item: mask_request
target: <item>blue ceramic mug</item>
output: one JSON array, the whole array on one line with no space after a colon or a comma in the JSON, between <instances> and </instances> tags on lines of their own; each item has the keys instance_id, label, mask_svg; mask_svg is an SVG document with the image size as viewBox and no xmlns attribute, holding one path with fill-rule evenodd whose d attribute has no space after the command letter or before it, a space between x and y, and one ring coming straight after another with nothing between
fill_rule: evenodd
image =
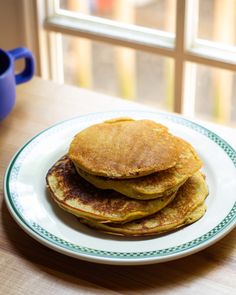
<instances>
[{"instance_id":1,"label":"blue ceramic mug","mask_svg":"<svg viewBox=\"0 0 236 295\"><path fill-rule=\"evenodd\" d=\"M31 79L34 73L34 59L32 53L28 49L24 48L17 48L9 51L5 51L0 48L0 120L6 117L12 109L15 103L16 95L16 85L26 82ZM19 74L15 74L14 67L14 61L22 58L25 59L25 67L23 71Z\"/></svg>"}]
</instances>

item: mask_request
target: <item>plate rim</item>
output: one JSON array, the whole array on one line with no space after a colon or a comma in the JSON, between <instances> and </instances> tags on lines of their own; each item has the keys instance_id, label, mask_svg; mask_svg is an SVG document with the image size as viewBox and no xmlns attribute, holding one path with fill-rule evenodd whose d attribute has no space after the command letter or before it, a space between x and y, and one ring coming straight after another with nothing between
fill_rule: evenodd
<instances>
[{"instance_id":1,"label":"plate rim","mask_svg":"<svg viewBox=\"0 0 236 295\"><path fill-rule=\"evenodd\" d=\"M64 240L52 234L38 224L27 222L20 213L20 209L14 201L14 195L17 192L10 192L10 177L14 172L16 177L19 172L20 166L14 167L16 161L21 154L29 144L46 132L56 127L71 121L80 119L99 116L129 114L131 116L142 114L155 116L186 127L192 129L205 136L219 146L225 152L232 162L236 169L236 150L223 138L214 132L196 122L190 120L181 115L169 113L152 111L132 110L123 110L121 111L97 112L74 117L57 123L52 125L38 133L21 146L12 158L7 168L4 179L4 196L8 209L15 220L29 235L41 243L48 247L64 254L88 261L109 264L147 264L168 261L186 256L197 252L213 244L230 232L236 225L236 201L226 216L212 229L206 233L188 242L171 247L150 251L128 252L122 252L102 250L81 246Z\"/></svg>"}]
</instances>

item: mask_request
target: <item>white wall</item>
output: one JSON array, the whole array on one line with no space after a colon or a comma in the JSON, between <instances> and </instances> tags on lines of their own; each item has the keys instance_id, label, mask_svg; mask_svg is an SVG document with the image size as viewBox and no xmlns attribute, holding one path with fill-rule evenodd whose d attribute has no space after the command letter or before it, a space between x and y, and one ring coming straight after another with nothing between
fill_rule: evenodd
<instances>
[{"instance_id":1,"label":"white wall","mask_svg":"<svg viewBox=\"0 0 236 295\"><path fill-rule=\"evenodd\" d=\"M35 6L35 0L0 0L0 48L5 50L9 50L14 48L23 46L29 48L33 53L35 57L36 61L36 74L39 75L39 70L38 55L39 57L38 48L37 34L36 23L37 25L36 16L32 14L36 12L33 10L31 16L31 12L27 11L30 15L31 21L30 25L31 27L33 22L33 28L30 28L31 36L27 36L25 29L27 26L27 19L25 19L25 13L27 9L31 9L34 4ZM16 70L22 68L23 63L17 63Z\"/></svg>"},{"instance_id":2,"label":"white wall","mask_svg":"<svg viewBox=\"0 0 236 295\"><path fill-rule=\"evenodd\" d=\"M17 47L26 45L25 44L23 38L24 40L22 29L22 18L21 1L17 0L0 0L0 48L8 50Z\"/></svg>"}]
</instances>

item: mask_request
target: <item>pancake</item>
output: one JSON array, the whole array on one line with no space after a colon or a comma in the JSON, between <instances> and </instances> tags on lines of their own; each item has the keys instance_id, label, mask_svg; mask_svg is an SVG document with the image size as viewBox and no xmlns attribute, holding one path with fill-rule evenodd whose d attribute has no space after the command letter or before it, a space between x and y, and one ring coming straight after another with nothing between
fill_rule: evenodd
<instances>
[{"instance_id":1,"label":"pancake","mask_svg":"<svg viewBox=\"0 0 236 295\"><path fill-rule=\"evenodd\" d=\"M199 172L197 172L185 182L185 183L178 191L174 200L161 210L153 215L145 217L139 220L132 221L124 224L113 224L115 223L100 224L88 219L80 219L81 222L91 227L110 234L115 234L129 236L139 236L154 235L174 230L184 225L192 223L202 217L206 211L206 207L204 201L208 194L208 188L203 175Z\"/></svg>"},{"instance_id":2,"label":"pancake","mask_svg":"<svg viewBox=\"0 0 236 295\"><path fill-rule=\"evenodd\" d=\"M157 172L149 175L137 178L131 179L112 179L99 176L92 175L88 173L77 167L76 168L78 173L85 179L97 187L103 189L112 189L117 191L131 198L145 200L152 199L165 196L173 193L191 176L202 167L202 163L196 152L192 146L188 143L180 138L176 138L180 152L179 158L175 166L164 171Z\"/></svg>"},{"instance_id":3,"label":"pancake","mask_svg":"<svg viewBox=\"0 0 236 295\"><path fill-rule=\"evenodd\" d=\"M102 190L95 187L82 178L76 171L72 161L70 160L68 156L65 156L57 161L48 172L46 178L48 188L53 199L61 208L79 217L89 218L98 222L120 222L122 223L146 216L154 213L166 206L175 196L175 194L165 197L148 201L136 200L128 198L121 194L112 190Z\"/></svg>"},{"instance_id":4,"label":"pancake","mask_svg":"<svg viewBox=\"0 0 236 295\"><path fill-rule=\"evenodd\" d=\"M71 142L68 154L70 158L76 166L90 174L103 176L111 178L134 178L150 174L154 172L165 170L175 165L179 156L179 150L174 136L169 133L167 127L150 120L136 120L119 118L90 126L77 134Z\"/></svg>"}]
</instances>

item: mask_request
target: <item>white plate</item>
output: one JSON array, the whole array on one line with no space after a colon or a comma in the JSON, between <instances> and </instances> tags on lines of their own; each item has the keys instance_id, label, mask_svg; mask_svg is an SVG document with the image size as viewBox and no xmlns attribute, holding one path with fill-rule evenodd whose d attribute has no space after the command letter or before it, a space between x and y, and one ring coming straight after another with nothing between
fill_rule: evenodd
<instances>
[{"instance_id":1,"label":"white plate","mask_svg":"<svg viewBox=\"0 0 236 295\"><path fill-rule=\"evenodd\" d=\"M31 236L43 244L55 250L70 256L89 261L108 264L119 264L127 265L156 263L176 259L199 251L214 243L227 234L236 225L236 152L230 145L217 135L203 127L180 116L150 112L130 111L99 113L83 116L60 123L41 132L23 146L14 157L9 165L5 177L5 200L12 215L18 224ZM137 119L151 119L167 125L172 133L189 141L196 149L205 164L203 170L206 175L210 193L206 201L208 209L203 218L191 225L174 232L159 236L140 238L115 237L97 232L80 224L74 216L62 210L48 197L45 185L45 175L54 162L67 152L68 146L74 135L79 131L90 125L108 119L122 116L127 116Z\"/></svg>"}]
</instances>

